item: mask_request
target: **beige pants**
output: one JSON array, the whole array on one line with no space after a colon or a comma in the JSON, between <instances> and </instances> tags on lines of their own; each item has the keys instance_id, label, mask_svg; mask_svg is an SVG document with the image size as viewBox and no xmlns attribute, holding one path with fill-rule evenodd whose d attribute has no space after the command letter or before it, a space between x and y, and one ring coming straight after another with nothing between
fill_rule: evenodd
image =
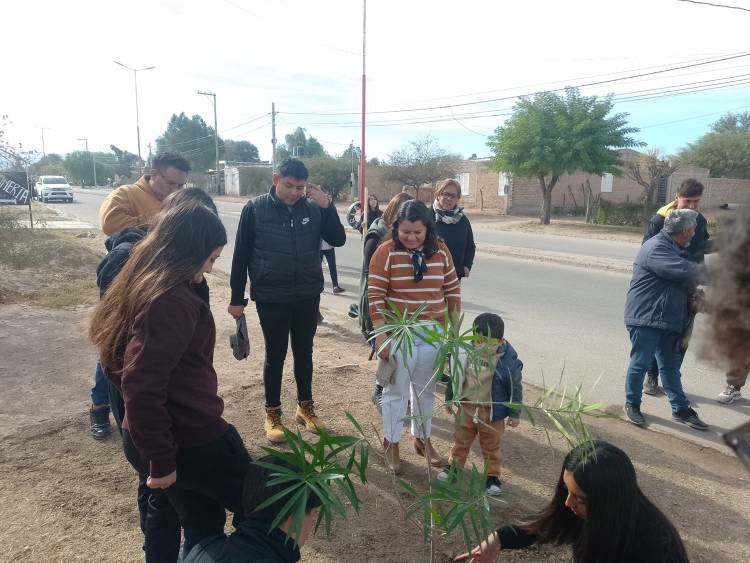
<instances>
[{"instance_id":1,"label":"beige pants","mask_svg":"<svg viewBox=\"0 0 750 563\"><path fill-rule=\"evenodd\" d=\"M490 422L491 407L467 403L462 405L456 418L456 427L454 435L454 443L451 454L451 463L456 463L460 468L464 467L470 450L476 436L479 435L481 450L490 476L500 476L501 460L501 443L505 428L505 421L501 420L494 423Z\"/></svg>"}]
</instances>

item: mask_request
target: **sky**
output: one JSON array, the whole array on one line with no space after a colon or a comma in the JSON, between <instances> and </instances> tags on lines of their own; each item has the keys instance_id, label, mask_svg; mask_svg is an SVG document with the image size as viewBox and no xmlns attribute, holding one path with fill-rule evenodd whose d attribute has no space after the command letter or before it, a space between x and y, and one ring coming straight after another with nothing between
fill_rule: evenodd
<instances>
[{"instance_id":1,"label":"sky","mask_svg":"<svg viewBox=\"0 0 750 563\"><path fill-rule=\"evenodd\" d=\"M0 87L0 115L8 114L7 139L26 150L42 151L42 133L47 154L82 150L87 137L90 150L108 151L110 144L137 153L134 76L114 60L134 68L155 67L138 73L141 145L144 157L174 113L199 114L212 126L213 104L197 90L216 92L219 131L222 138L253 141L263 159L271 159L271 103L276 103L278 141L300 125L332 154L342 153L351 142L360 145L363 26L363 0L276 0L267 2L242 0L66 0L3 0L2 9L4 51ZM610 80L582 88L584 95L618 95L615 111L629 113L629 124L642 130L635 136L652 148L673 153L702 135L726 111L750 111L750 55L747 37L750 13L670 0L522 0L370 0L367 4L366 61L367 109L366 156L383 158L412 141L430 134L448 152L489 157L487 138L511 113L515 95ZM622 80L613 80L692 64L697 66ZM750 8L750 0L727 0L727 4ZM705 64L729 56L730 60Z\"/></svg>"}]
</instances>

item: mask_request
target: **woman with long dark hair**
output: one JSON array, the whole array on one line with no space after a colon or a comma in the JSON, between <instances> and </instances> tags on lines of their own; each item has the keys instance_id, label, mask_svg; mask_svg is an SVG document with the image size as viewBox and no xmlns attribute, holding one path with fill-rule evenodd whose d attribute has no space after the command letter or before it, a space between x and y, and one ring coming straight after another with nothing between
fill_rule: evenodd
<instances>
[{"instance_id":1,"label":"woman with long dark hair","mask_svg":"<svg viewBox=\"0 0 750 563\"><path fill-rule=\"evenodd\" d=\"M223 532L227 508L235 513L235 523L245 518L240 503L243 480L251 460L237 431L222 418L223 402L217 393L217 378L212 363L215 340L215 324L206 300L197 289L227 242L225 229L217 215L205 205L184 204L165 211L143 240L134 249L126 264L110 285L95 311L89 331L90 338L97 347L106 376L119 387L124 398L123 447L130 463L148 473L147 484L151 489L164 489L176 511L184 531L186 552L203 537Z\"/></svg>"},{"instance_id":2,"label":"woman with long dark hair","mask_svg":"<svg viewBox=\"0 0 750 563\"><path fill-rule=\"evenodd\" d=\"M580 445L572 449L565 458L553 498L547 507L539 514L521 525L501 527L471 552L457 557L455 561L469 561L477 563L495 562L501 550L522 548L540 542L571 545L574 563L687 563L688 559L683 543L676 529L667 518L640 490L632 462L622 450L603 440Z\"/></svg>"},{"instance_id":3,"label":"woman with long dark hair","mask_svg":"<svg viewBox=\"0 0 750 563\"><path fill-rule=\"evenodd\" d=\"M392 306L407 314L412 314L422 307L419 320L431 321L437 324L443 320L446 309L452 314L460 312L460 286L450 253L444 243L438 239L432 212L419 200L410 200L402 204L391 228L390 238L382 243L375 252L369 264L368 289L369 312L374 328L385 324L384 312ZM412 420L411 429L417 454L427 457L433 466L444 467L445 461L432 447L430 442L431 420L434 405L436 348L418 334L409 352L400 349L396 352L395 371L389 384L383 388L381 405L384 427L384 445L388 466L395 474L400 471L399 441L407 406L410 399L412 412L419 420ZM379 335L376 340L376 348L381 358L387 361L391 353L388 347L382 349L387 336Z\"/></svg>"}]
</instances>

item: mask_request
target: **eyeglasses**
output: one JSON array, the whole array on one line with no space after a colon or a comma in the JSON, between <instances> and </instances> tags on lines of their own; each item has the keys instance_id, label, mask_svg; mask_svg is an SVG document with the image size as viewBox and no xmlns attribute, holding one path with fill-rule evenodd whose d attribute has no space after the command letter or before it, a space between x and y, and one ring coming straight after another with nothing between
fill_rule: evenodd
<instances>
[{"instance_id":1,"label":"eyeglasses","mask_svg":"<svg viewBox=\"0 0 750 563\"><path fill-rule=\"evenodd\" d=\"M414 282L419 282L423 280L424 274L428 269L428 267L424 260L424 254L420 251L414 251L412 254L412 263L414 270Z\"/></svg>"},{"instance_id":2,"label":"eyeglasses","mask_svg":"<svg viewBox=\"0 0 750 563\"><path fill-rule=\"evenodd\" d=\"M442 192L438 197L444 198L447 199L458 199L459 195L456 193L446 192Z\"/></svg>"}]
</instances>

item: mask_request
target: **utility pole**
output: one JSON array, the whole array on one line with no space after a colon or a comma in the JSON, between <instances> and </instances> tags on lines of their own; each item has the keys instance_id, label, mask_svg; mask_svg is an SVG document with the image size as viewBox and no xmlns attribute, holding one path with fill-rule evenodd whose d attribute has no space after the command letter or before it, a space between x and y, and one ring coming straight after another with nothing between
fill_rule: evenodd
<instances>
[{"instance_id":1,"label":"utility pole","mask_svg":"<svg viewBox=\"0 0 750 563\"><path fill-rule=\"evenodd\" d=\"M198 94L213 97L214 121L214 126L215 132L214 136L215 146L215 171L217 186L216 184L217 193L220 193L219 159L218 130L217 119L217 115L216 94L212 92L206 92L198 91Z\"/></svg>"},{"instance_id":2,"label":"utility pole","mask_svg":"<svg viewBox=\"0 0 750 563\"><path fill-rule=\"evenodd\" d=\"M275 103L272 102L272 140L271 138L272 146L272 156L271 160L272 166L272 173L276 170L275 154L277 141L276 136L276 124L275 119L276 115L275 108Z\"/></svg>"},{"instance_id":3,"label":"utility pole","mask_svg":"<svg viewBox=\"0 0 750 563\"><path fill-rule=\"evenodd\" d=\"M42 127L41 130L41 135L42 147L43 157L47 156L46 155L45 145L44 132L46 128Z\"/></svg>"},{"instance_id":4,"label":"utility pole","mask_svg":"<svg viewBox=\"0 0 750 563\"><path fill-rule=\"evenodd\" d=\"M113 61L117 64L128 70L132 71L134 75L135 97L136 119L138 159L139 174L143 175L143 170L141 152L140 132L139 123L139 112L138 95L137 74L138 72L150 70L157 67L153 66L140 68L133 68L117 61Z\"/></svg>"},{"instance_id":5,"label":"utility pole","mask_svg":"<svg viewBox=\"0 0 750 563\"><path fill-rule=\"evenodd\" d=\"M93 171L94 187L98 186L97 185L96 167L95 156L91 153L90 153L88 145L88 138L78 138L77 140L86 142L85 143L85 149L86 153L90 155L92 158L93 167Z\"/></svg>"}]
</instances>

